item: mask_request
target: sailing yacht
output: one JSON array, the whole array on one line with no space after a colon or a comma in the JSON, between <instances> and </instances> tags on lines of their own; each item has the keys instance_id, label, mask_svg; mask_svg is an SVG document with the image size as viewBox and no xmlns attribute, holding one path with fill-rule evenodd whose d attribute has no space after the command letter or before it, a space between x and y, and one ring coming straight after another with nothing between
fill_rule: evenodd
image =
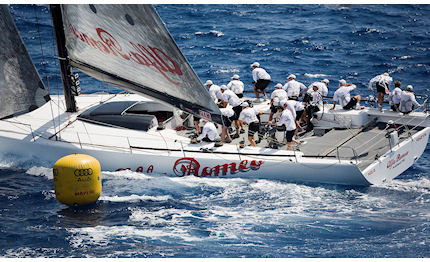
<instances>
[{"instance_id":1,"label":"sailing yacht","mask_svg":"<svg viewBox=\"0 0 430 262\"><path fill-rule=\"evenodd\" d=\"M113 171L126 169L156 176L189 176L223 178L233 177L275 179L285 181L361 185L380 184L392 180L411 166L422 154L426 147L430 131L430 120L427 112L414 112L408 115L369 108L347 111L340 108L330 111L327 104L314 118L315 132L303 139L303 143L293 150L287 150L281 140L279 148L275 149L270 146L270 136L256 147L244 145L246 133L231 143L220 146L206 142L194 144L190 141L192 118L196 116L223 125L220 111L171 36L153 7L148 5L51 5L64 91L62 96L48 94L26 50L7 7L3 5L0 9L0 28L4 35L0 42L0 146L1 152L21 156L29 156L52 164L63 156L77 153L90 155L98 159L104 171ZM72 71L73 67L97 79L129 91L117 94L96 93L92 94L79 94L79 81ZM270 110L268 103L253 103L256 109L265 113L260 120L267 123Z\"/></svg>"}]
</instances>

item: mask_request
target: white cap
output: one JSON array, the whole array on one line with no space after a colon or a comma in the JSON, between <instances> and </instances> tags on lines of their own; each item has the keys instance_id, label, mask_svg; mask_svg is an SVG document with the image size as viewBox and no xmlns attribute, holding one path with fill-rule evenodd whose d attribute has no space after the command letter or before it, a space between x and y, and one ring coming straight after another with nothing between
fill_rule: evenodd
<instances>
[{"instance_id":1,"label":"white cap","mask_svg":"<svg viewBox=\"0 0 430 262\"><path fill-rule=\"evenodd\" d=\"M328 84L329 82L329 80L328 79L324 79L320 82Z\"/></svg>"},{"instance_id":2,"label":"white cap","mask_svg":"<svg viewBox=\"0 0 430 262\"><path fill-rule=\"evenodd\" d=\"M236 74L232 76L232 79L240 79L239 75Z\"/></svg>"},{"instance_id":3,"label":"white cap","mask_svg":"<svg viewBox=\"0 0 430 262\"><path fill-rule=\"evenodd\" d=\"M296 76L294 74L290 74L288 77L289 80L291 78L296 79Z\"/></svg>"},{"instance_id":4,"label":"white cap","mask_svg":"<svg viewBox=\"0 0 430 262\"><path fill-rule=\"evenodd\" d=\"M282 88L283 85L280 83L279 83L275 85L275 88Z\"/></svg>"},{"instance_id":5,"label":"white cap","mask_svg":"<svg viewBox=\"0 0 430 262\"><path fill-rule=\"evenodd\" d=\"M243 107L249 107L249 104L246 102L244 102L240 105Z\"/></svg>"},{"instance_id":6,"label":"white cap","mask_svg":"<svg viewBox=\"0 0 430 262\"><path fill-rule=\"evenodd\" d=\"M211 85L214 83L210 80L207 80L205 83L205 85Z\"/></svg>"},{"instance_id":7,"label":"white cap","mask_svg":"<svg viewBox=\"0 0 430 262\"><path fill-rule=\"evenodd\" d=\"M258 67L261 65L257 62L253 62L255 63L251 64L251 67Z\"/></svg>"},{"instance_id":8,"label":"white cap","mask_svg":"<svg viewBox=\"0 0 430 262\"><path fill-rule=\"evenodd\" d=\"M383 73L384 76L389 76L389 73L385 72L387 73Z\"/></svg>"},{"instance_id":9,"label":"white cap","mask_svg":"<svg viewBox=\"0 0 430 262\"><path fill-rule=\"evenodd\" d=\"M283 107L285 107L285 106L287 103L287 99L283 99L285 100L280 101L280 105Z\"/></svg>"},{"instance_id":10,"label":"white cap","mask_svg":"<svg viewBox=\"0 0 430 262\"><path fill-rule=\"evenodd\" d=\"M342 79L340 81L339 79L339 83L342 85L345 85L346 84L346 80Z\"/></svg>"},{"instance_id":11,"label":"white cap","mask_svg":"<svg viewBox=\"0 0 430 262\"><path fill-rule=\"evenodd\" d=\"M413 86L412 85L408 85L406 88L406 90L411 91L413 90Z\"/></svg>"},{"instance_id":12,"label":"white cap","mask_svg":"<svg viewBox=\"0 0 430 262\"><path fill-rule=\"evenodd\" d=\"M222 90L226 90L229 88L225 85L221 85L220 88Z\"/></svg>"}]
</instances>

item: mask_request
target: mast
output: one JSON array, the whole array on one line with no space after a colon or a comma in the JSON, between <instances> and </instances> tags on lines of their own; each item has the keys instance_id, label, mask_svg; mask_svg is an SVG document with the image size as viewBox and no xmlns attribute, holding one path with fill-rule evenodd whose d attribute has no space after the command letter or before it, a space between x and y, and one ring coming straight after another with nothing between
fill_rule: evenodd
<instances>
[{"instance_id":1,"label":"mast","mask_svg":"<svg viewBox=\"0 0 430 262\"><path fill-rule=\"evenodd\" d=\"M77 110L75 98L72 92L72 87L74 86L72 82L73 73L72 72L72 68L69 63L68 55L67 50L65 44L65 37L63 24L62 17L61 8L59 4L51 4L50 7L53 23L56 40L57 43L58 57L60 65L62 80L67 112L76 112Z\"/></svg>"}]
</instances>

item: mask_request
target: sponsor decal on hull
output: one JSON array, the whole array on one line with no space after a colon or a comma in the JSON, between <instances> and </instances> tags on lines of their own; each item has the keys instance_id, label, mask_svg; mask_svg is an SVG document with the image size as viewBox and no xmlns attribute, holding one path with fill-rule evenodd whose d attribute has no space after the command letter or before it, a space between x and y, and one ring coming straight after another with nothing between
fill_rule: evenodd
<instances>
[{"instance_id":1,"label":"sponsor decal on hull","mask_svg":"<svg viewBox=\"0 0 430 262\"><path fill-rule=\"evenodd\" d=\"M393 158L389 160L386 167L388 168L386 169L393 169L395 168L405 161L405 157L407 156L409 152L408 151L402 154L398 154Z\"/></svg>"},{"instance_id":2,"label":"sponsor decal on hull","mask_svg":"<svg viewBox=\"0 0 430 262\"><path fill-rule=\"evenodd\" d=\"M205 167L201 166L197 160L193 158L181 158L176 161L173 168L174 175L181 177L194 175L192 176L202 177L221 176L232 175L241 172L246 172L250 170L258 170L264 162L260 160L243 160L239 163L235 163L235 162L218 165L211 167Z\"/></svg>"}]
</instances>

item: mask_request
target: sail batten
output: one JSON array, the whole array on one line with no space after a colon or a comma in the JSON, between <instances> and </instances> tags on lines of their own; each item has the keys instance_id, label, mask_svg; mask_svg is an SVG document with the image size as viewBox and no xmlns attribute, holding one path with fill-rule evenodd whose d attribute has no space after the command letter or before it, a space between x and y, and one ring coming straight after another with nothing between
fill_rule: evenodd
<instances>
[{"instance_id":1,"label":"sail batten","mask_svg":"<svg viewBox=\"0 0 430 262\"><path fill-rule=\"evenodd\" d=\"M51 99L26 49L8 9L7 5L0 5L0 32L3 32L0 41L0 119L11 117L26 113L35 110Z\"/></svg>"},{"instance_id":2,"label":"sail batten","mask_svg":"<svg viewBox=\"0 0 430 262\"><path fill-rule=\"evenodd\" d=\"M122 88L141 94L172 105L193 114L208 118L216 122L222 123L219 109L213 101L190 65L176 44L153 7L149 5L63 5L63 21L65 26L66 44L72 64L82 71L100 80L118 85Z\"/></svg>"}]
</instances>

